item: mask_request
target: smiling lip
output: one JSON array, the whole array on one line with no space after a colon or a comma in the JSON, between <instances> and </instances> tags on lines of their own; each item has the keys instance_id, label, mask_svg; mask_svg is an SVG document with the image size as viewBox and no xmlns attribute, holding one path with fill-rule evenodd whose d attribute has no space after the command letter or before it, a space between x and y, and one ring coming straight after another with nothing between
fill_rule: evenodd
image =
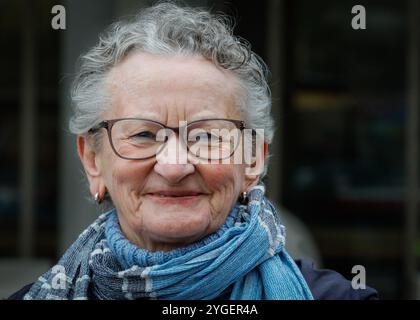
<instances>
[{"instance_id":1,"label":"smiling lip","mask_svg":"<svg viewBox=\"0 0 420 320\"><path fill-rule=\"evenodd\" d=\"M204 193L193 191L157 191L151 192L146 194L155 201L162 203L169 204L189 204L194 202L198 200Z\"/></svg>"}]
</instances>

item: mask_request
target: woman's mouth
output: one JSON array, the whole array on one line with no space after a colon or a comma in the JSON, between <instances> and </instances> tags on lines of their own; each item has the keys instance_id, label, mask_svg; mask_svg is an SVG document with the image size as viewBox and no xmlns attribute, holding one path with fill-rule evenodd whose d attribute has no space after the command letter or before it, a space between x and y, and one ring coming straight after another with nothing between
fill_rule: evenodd
<instances>
[{"instance_id":1,"label":"woman's mouth","mask_svg":"<svg viewBox=\"0 0 420 320\"><path fill-rule=\"evenodd\" d=\"M199 200L200 198L206 194L192 191L158 191L157 192L153 192L145 194L151 199L156 202L164 204L179 204L184 205L191 204Z\"/></svg>"}]
</instances>

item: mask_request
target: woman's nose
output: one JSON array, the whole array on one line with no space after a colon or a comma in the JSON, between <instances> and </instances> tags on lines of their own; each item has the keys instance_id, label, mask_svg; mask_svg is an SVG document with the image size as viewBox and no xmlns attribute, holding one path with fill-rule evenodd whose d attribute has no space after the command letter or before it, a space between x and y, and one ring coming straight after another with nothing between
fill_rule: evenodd
<instances>
[{"instance_id":1,"label":"woman's nose","mask_svg":"<svg viewBox=\"0 0 420 320\"><path fill-rule=\"evenodd\" d=\"M155 172L156 172L170 183L173 184L179 183L182 179L191 174L194 172L194 165L190 163L186 164L164 164L157 162L154 167Z\"/></svg>"},{"instance_id":2,"label":"woman's nose","mask_svg":"<svg viewBox=\"0 0 420 320\"><path fill-rule=\"evenodd\" d=\"M180 141L178 136L174 134L168 140L162 150L157 154L156 159L156 163L154 167L155 172L156 172L164 178L171 183L177 183L187 176L191 174L195 171L194 165L188 162L188 151L184 144Z\"/></svg>"}]
</instances>

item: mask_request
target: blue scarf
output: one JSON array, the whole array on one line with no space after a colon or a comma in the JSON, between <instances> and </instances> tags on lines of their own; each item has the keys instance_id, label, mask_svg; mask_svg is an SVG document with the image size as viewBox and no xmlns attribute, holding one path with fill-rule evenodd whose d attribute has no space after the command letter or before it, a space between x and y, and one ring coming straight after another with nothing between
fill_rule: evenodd
<instances>
[{"instance_id":1,"label":"blue scarf","mask_svg":"<svg viewBox=\"0 0 420 320\"><path fill-rule=\"evenodd\" d=\"M235 204L222 227L216 232L189 246L166 252L152 252L139 248L125 238L120 228L115 209L102 215L82 233L54 267L38 279L24 298L29 299L140 299L214 299L227 294L230 299L260 300L265 299L314 299L300 271L285 249L285 230L274 207L264 196L265 190L263 185L258 185L249 192L249 200L247 205Z\"/></svg>"}]
</instances>

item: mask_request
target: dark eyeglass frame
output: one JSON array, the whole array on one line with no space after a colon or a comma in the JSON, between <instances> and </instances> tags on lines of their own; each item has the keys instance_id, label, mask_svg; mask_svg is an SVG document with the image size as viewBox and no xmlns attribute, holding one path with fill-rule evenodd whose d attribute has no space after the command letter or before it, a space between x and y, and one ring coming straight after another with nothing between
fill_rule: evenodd
<instances>
[{"instance_id":1,"label":"dark eyeglass frame","mask_svg":"<svg viewBox=\"0 0 420 320\"><path fill-rule=\"evenodd\" d=\"M133 158L125 157L119 154L116 150L113 143L112 138L111 132L113 127L117 122L125 120L138 120L151 122L156 124L162 127L162 128L171 130L176 133L180 136L180 130L185 129L189 126L198 122L218 120L227 121L232 123L242 132L246 127L244 121L240 120L222 118L218 118L202 119L193 121L188 123L184 126L178 127L173 127L167 126L157 121L148 119L138 118L120 118L116 119L104 120L97 125L88 130L88 134L93 134L103 128L107 130L107 135L112 149L117 156L123 159L130 160L146 160L155 157L158 153L148 157L142 158ZM185 145L189 153L189 148L187 142ZM235 150L233 150L231 154L225 158L231 157ZM180 140L185 143L184 139ZM224 158L219 160L226 159Z\"/></svg>"}]
</instances>

